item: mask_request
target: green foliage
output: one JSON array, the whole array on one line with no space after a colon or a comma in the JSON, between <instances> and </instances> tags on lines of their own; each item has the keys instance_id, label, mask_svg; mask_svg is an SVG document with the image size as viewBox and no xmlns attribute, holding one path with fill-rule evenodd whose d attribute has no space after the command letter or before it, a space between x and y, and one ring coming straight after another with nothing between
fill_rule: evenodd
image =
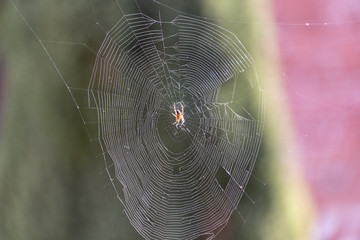
<instances>
[{"instance_id":1,"label":"green foliage","mask_svg":"<svg viewBox=\"0 0 360 240\"><path fill-rule=\"evenodd\" d=\"M4 64L5 82L2 90L3 94L0 144L0 239L18 240L33 239L87 239L141 239L129 223L108 179L102 160L94 157L92 147L78 112L61 78L34 35L24 23L9 2L1 2L0 32L2 33L0 45ZM86 42L90 46L98 46L103 36L92 28L96 20L88 1L50 1L45 4L41 1L24 1L14 1L32 27L43 40L50 40L76 42L85 42L91 34L94 42ZM262 239L258 229L263 223L262 217L267 213L270 198L264 186L251 177L247 191L257 203L253 207L248 198L244 196L238 209L246 220L246 225L238 214L233 214L229 224L217 239ZM75 45L61 46L45 42L48 49L60 71L63 78L72 80L75 85L88 81L94 59L87 49ZM210 2L205 2L194 6L192 2L182 3L178 0L179 8L186 12L207 15ZM250 34L251 28L247 25L241 25L242 28L234 31L247 47L251 45ZM98 1L93 2L103 14L108 13L107 21L111 24L113 7ZM254 173L265 176L266 168L262 168L265 163L258 163ZM233 2L234 6L223 6L216 9L231 9L230 19L240 4ZM247 10L245 2L237 13L246 16ZM150 8L149 15L158 13ZM132 6L125 5L131 12Z\"/></svg>"},{"instance_id":2,"label":"green foliage","mask_svg":"<svg viewBox=\"0 0 360 240\"><path fill-rule=\"evenodd\" d=\"M0 239L16 240L39 239L127 239L132 236L135 240L139 237L126 218L110 184L102 161L94 157L89 140L79 114L69 94L51 62L32 33L27 27L9 3L5 2L1 11L1 32L5 34L1 36L1 51L4 64L4 77L1 127L0 144L0 197L1 201L0 214ZM84 29L87 22L94 20L85 18L83 5L73 1L53 1L54 7L43 10L43 1L15 2L26 18L42 37L46 36L50 39L70 39L82 38L79 29ZM59 66L64 76L81 79L88 78L88 69L84 69L92 59L84 56L84 51L74 48L65 50L48 47L59 59L71 61ZM82 17L83 26L70 24L78 17ZM56 19L58 23L48 23L47 18ZM75 58L67 57L71 53ZM78 70L74 72L74 64Z\"/></svg>"}]
</instances>

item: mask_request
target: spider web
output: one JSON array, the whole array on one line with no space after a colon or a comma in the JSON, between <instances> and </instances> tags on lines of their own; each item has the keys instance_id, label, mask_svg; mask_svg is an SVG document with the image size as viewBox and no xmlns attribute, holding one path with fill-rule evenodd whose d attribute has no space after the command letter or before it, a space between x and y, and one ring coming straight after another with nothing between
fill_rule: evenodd
<instances>
[{"instance_id":1,"label":"spider web","mask_svg":"<svg viewBox=\"0 0 360 240\"><path fill-rule=\"evenodd\" d=\"M176 12L173 17L165 20L160 13L157 17L151 17L139 10L134 13L127 13L117 4L117 16L107 23L99 21L94 3L90 2L97 21L96 26L104 32L100 46L91 46L89 39L86 43L62 42L57 43L85 46L95 57L87 88L77 87L65 77L46 44L52 43L39 37L29 24L28 25L43 47L67 87L78 108L92 142L100 148L98 157L104 160L109 178L131 224L146 239L190 239L201 238L212 239L224 228L241 200L255 163L260 145L264 122L265 98L256 74L254 60L234 34L211 22L197 17ZM174 109L184 108L184 124L175 125Z\"/></svg>"},{"instance_id":2,"label":"spider web","mask_svg":"<svg viewBox=\"0 0 360 240\"><path fill-rule=\"evenodd\" d=\"M223 228L242 196L255 161L260 142L263 122L259 119L237 113L234 109L239 102L235 100L236 86L241 74L252 74L253 61L239 41L230 33L214 25L195 18L180 15L169 22L158 21L140 13L126 15L110 30L98 52L89 86L89 107L95 107L98 112L99 142L103 150L108 171L115 171L116 181L122 184L120 188L114 184L115 190L124 194L124 198L118 196L124 205L126 214L139 233L149 239L192 239L206 234L210 236L216 235L216 230ZM186 122L179 129L173 125L172 107L174 103L178 109L180 104L184 106ZM222 84L232 80L233 90L230 101L218 102ZM253 86L253 79L249 78L248 86L242 84L240 88L258 88ZM165 33L164 28L171 28L174 34Z\"/></svg>"}]
</instances>

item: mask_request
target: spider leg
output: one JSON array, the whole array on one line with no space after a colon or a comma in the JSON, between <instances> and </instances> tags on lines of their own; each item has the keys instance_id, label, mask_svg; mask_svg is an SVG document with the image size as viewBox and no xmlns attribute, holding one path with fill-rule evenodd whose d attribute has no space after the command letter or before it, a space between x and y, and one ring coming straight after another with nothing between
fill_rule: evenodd
<instances>
[{"instance_id":1,"label":"spider leg","mask_svg":"<svg viewBox=\"0 0 360 240\"><path fill-rule=\"evenodd\" d=\"M175 106L175 102L173 105L175 116L177 114Z\"/></svg>"}]
</instances>

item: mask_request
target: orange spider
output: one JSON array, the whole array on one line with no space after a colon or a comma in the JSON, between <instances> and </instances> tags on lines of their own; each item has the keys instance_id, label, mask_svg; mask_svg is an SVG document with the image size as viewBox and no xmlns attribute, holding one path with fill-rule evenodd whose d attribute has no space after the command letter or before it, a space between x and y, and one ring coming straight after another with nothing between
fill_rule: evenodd
<instances>
[{"instance_id":1,"label":"orange spider","mask_svg":"<svg viewBox=\"0 0 360 240\"><path fill-rule=\"evenodd\" d=\"M182 104L180 102L181 108L181 113L179 110L175 108L175 103L173 106L174 110L174 114L173 115L175 116L176 120L173 124L177 124L176 125L177 128L181 123L181 125L185 123L184 114L184 108Z\"/></svg>"}]
</instances>

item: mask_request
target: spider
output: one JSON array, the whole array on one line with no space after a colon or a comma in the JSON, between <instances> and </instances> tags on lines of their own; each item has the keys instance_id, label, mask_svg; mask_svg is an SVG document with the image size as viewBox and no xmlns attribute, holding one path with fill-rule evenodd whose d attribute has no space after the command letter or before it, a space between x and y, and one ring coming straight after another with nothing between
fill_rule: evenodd
<instances>
[{"instance_id":1,"label":"spider","mask_svg":"<svg viewBox=\"0 0 360 240\"><path fill-rule=\"evenodd\" d=\"M177 109L175 107L175 103L173 106L174 110L174 114L173 115L175 116L176 120L173 124L175 124L177 128L181 123L181 125L185 123L184 114L184 108L182 104L180 102L181 108L181 112Z\"/></svg>"}]
</instances>

